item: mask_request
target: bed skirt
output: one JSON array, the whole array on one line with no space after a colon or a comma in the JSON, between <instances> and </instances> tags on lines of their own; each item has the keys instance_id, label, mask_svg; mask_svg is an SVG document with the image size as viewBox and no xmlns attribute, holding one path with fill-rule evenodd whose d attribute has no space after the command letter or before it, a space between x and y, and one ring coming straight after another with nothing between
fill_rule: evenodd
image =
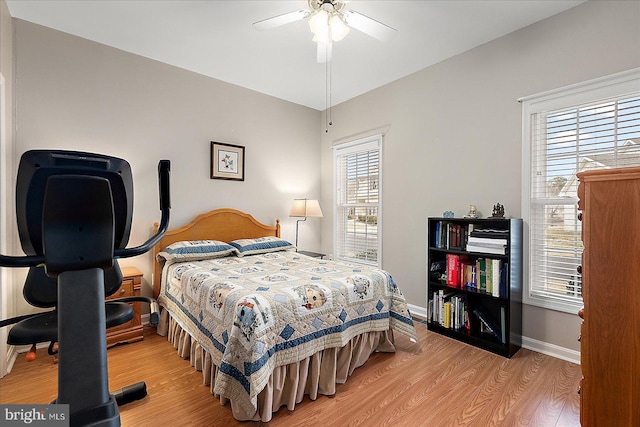
<instances>
[{"instance_id":1,"label":"bed skirt","mask_svg":"<svg viewBox=\"0 0 640 427\"><path fill-rule=\"evenodd\" d=\"M159 335L167 336L168 341L172 343L179 356L190 361L192 367L203 373L203 384L209 386L211 393L219 399L222 405L229 403L235 419L242 421L250 420L268 422L279 408L286 406L288 410L293 411L296 404L301 402L306 394L314 401L318 395L333 395L336 391L336 384L344 383L356 368L363 365L373 352L395 352L392 330L364 333L353 338L344 347L326 349L316 353L298 362L275 368L263 390L249 402L237 402L218 395L213 392L218 368L212 361L211 355L185 330L173 318L168 311L163 309L160 323L157 330Z\"/></svg>"}]
</instances>

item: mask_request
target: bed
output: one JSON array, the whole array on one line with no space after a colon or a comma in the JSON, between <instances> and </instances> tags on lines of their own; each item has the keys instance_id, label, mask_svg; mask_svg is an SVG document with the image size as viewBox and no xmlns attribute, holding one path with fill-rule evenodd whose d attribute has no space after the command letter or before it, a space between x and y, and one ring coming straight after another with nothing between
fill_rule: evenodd
<instances>
[{"instance_id":1,"label":"bed","mask_svg":"<svg viewBox=\"0 0 640 427\"><path fill-rule=\"evenodd\" d=\"M262 224L250 215L234 209L219 209L198 216L186 226L168 232L154 248L154 294L163 309L157 333L168 336L181 357L188 358L194 368L203 372L203 380L222 404L230 404L235 419L269 422L276 411L284 405L291 411L307 395L314 401L319 394L334 395L337 384L345 382L353 370L365 363L373 352L395 352L393 334L395 330L417 340L415 329L403 295L387 271L358 265L318 259L298 254L290 243L280 238L279 220L273 226Z\"/></svg>"}]
</instances>

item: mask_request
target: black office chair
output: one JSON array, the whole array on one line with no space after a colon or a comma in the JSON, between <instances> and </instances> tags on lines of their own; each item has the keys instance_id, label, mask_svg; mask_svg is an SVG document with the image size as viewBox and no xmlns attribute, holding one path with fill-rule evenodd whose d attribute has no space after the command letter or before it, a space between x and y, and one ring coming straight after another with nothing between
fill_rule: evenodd
<instances>
[{"instance_id":1,"label":"black office chair","mask_svg":"<svg viewBox=\"0 0 640 427\"><path fill-rule=\"evenodd\" d=\"M44 342L59 343L58 380L58 395L54 403L70 405L70 425L120 426L118 404L146 396L146 384L140 383L109 394L106 349L106 328L126 322L134 316L129 301L145 301L151 305L151 323L157 323L158 313L156 301L147 297L128 297L105 302L105 297L116 291L122 280L122 274L115 259L140 255L150 250L162 237L168 228L170 207L169 194L170 162L161 160L158 167L160 190L161 223L157 233L139 247L126 248L131 226L133 203L133 186L130 165L122 159L97 154L55 150L34 150L23 153L18 171L16 190L16 205L18 228L22 247L27 256L19 257L0 255L0 267L30 267L23 293L30 303L39 307L54 307L53 311L23 316L3 321L0 326L16 323L9 333L8 344L32 344Z\"/></svg>"},{"instance_id":2,"label":"black office chair","mask_svg":"<svg viewBox=\"0 0 640 427\"><path fill-rule=\"evenodd\" d=\"M43 265L30 267L23 288L23 296L30 305L40 308L55 308L51 311L22 316L6 320L0 322L0 327L15 324L8 334L7 343L11 345L32 345L27 356L27 361L35 360L36 345L43 342L49 342L48 354L53 355L58 354L55 345L58 340L57 279L46 275L45 269ZM107 329L111 327L121 325L133 319L134 313L132 306L128 302L139 301L149 303L151 313L158 313L157 303L152 298L133 296L107 301L105 306L106 312L105 325ZM104 273L104 280L105 296L109 296L115 293L119 288L123 279L122 273L118 263L114 260L114 267ZM157 324L158 316L154 315L150 319L150 323Z\"/></svg>"}]
</instances>

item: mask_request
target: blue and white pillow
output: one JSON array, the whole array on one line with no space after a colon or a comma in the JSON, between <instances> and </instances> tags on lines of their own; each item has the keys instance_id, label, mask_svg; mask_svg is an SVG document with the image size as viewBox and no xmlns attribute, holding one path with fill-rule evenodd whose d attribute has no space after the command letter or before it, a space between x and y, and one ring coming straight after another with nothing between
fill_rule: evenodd
<instances>
[{"instance_id":1,"label":"blue and white pillow","mask_svg":"<svg viewBox=\"0 0 640 427\"><path fill-rule=\"evenodd\" d=\"M192 241L181 241L173 243L162 250L157 256L160 261L162 257L167 261L177 260L184 261L210 259L228 256L237 253L236 248L224 242L213 240L196 240Z\"/></svg>"},{"instance_id":2,"label":"blue and white pillow","mask_svg":"<svg viewBox=\"0 0 640 427\"><path fill-rule=\"evenodd\" d=\"M249 239L239 239L228 243L236 248L238 256L252 255L285 250L295 249L295 246L289 242L280 238L273 236L264 237Z\"/></svg>"}]
</instances>

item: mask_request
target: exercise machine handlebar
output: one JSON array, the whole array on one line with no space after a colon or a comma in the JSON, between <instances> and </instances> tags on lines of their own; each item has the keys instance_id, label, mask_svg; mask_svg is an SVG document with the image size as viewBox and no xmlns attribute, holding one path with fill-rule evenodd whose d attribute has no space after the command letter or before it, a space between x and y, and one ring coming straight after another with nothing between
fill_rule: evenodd
<instances>
[{"instance_id":1,"label":"exercise machine handlebar","mask_svg":"<svg viewBox=\"0 0 640 427\"><path fill-rule=\"evenodd\" d=\"M147 252L162 239L168 228L170 215L170 160L161 160L158 165L159 189L159 193L161 216L160 225L157 232L141 245L134 247L114 250L114 258L125 258L137 256ZM0 254L0 267L26 267L37 266L45 263L45 255L8 256Z\"/></svg>"}]
</instances>

